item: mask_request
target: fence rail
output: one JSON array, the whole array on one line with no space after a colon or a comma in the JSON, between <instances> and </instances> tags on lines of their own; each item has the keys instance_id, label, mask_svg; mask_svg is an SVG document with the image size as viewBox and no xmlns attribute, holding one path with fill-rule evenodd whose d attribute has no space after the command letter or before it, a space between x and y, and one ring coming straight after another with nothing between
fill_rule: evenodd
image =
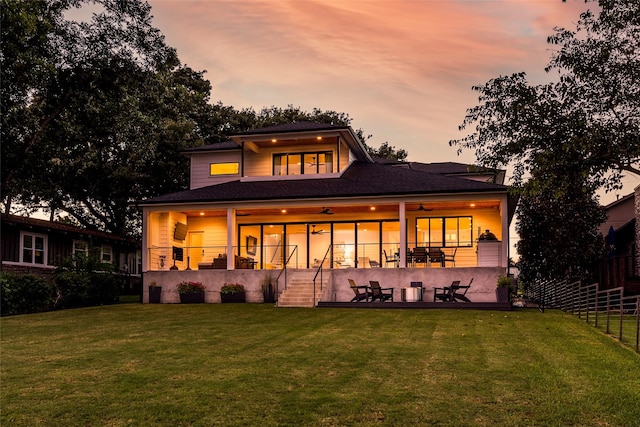
<instances>
[{"instance_id":1,"label":"fence rail","mask_svg":"<svg viewBox=\"0 0 640 427\"><path fill-rule=\"evenodd\" d=\"M624 344L632 347L640 354L640 295L624 296L624 288L620 287L611 289L599 290L599 283L584 285L579 281L570 283L566 281L546 281L532 284L525 291L525 298L537 302L542 312L546 308L558 309L569 312L605 333L614 337Z\"/></svg>"}]
</instances>

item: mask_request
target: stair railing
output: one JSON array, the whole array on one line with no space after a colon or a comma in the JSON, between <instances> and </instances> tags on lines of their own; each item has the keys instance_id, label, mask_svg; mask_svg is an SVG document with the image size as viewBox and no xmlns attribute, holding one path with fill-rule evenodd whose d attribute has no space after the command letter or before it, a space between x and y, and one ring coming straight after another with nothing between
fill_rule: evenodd
<instances>
[{"instance_id":1,"label":"stair railing","mask_svg":"<svg viewBox=\"0 0 640 427\"><path fill-rule=\"evenodd\" d=\"M285 261L284 265L282 269L276 278L276 295L279 295L278 291L279 289L279 280L283 273L284 273L284 288L286 291L287 287L287 266L291 259L292 259L293 255L297 253L298 247L296 244L288 257Z\"/></svg>"},{"instance_id":2,"label":"stair railing","mask_svg":"<svg viewBox=\"0 0 640 427\"><path fill-rule=\"evenodd\" d=\"M330 244L322 260L321 261L319 266L313 279L313 299L314 307L317 306L316 295L316 280L319 274L320 276L320 289L323 290L323 269L324 263L327 259L327 257L332 258L332 246L334 246ZM333 263L331 261L330 265Z\"/></svg>"}]
</instances>

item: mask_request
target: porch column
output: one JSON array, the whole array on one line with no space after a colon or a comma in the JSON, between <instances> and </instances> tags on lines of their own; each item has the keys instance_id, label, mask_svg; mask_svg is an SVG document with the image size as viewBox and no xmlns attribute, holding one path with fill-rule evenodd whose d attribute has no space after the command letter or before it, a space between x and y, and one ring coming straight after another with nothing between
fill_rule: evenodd
<instances>
[{"instance_id":1,"label":"porch column","mask_svg":"<svg viewBox=\"0 0 640 427\"><path fill-rule=\"evenodd\" d=\"M227 270L233 270L235 267L235 256L234 245L236 225L236 210L233 208L227 208Z\"/></svg>"},{"instance_id":2,"label":"porch column","mask_svg":"<svg viewBox=\"0 0 640 427\"><path fill-rule=\"evenodd\" d=\"M502 199L500 206L502 222L502 245L501 252L500 267L505 267L508 271L509 261L508 263L509 254L510 234L508 216L508 198L505 194Z\"/></svg>"},{"instance_id":3,"label":"porch column","mask_svg":"<svg viewBox=\"0 0 640 427\"><path fill-rule=\"evenodd\" d=\"M400 233L400 245L399 252L400 256L399 265L400 268L406 268L406 253L407 243L406 236L407 238L406 221L406 206L404 201L399 202L399 211Z\"/></svg>"},{"instance_id":4,"label":"porch column","mask_svg":"<svg viewBox=\"0 0 640 427\"><path fill-rule=\"evenodd\" d=\"M147 241L150 237L149 227L149 222L148 218L150 214L149 208L143 208L142 219L142 229L143 231L142 236L147 238L142 238L141 252L142 272L146 272L150 270L149 262L148 245Z\"/></svg>"}]
</instances>

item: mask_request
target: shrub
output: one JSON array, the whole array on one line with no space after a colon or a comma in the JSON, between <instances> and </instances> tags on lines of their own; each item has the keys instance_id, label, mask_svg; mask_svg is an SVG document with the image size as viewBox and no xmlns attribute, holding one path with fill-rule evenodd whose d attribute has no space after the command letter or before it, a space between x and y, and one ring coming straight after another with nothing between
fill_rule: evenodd
<instances>
[{"instance_id":1,"label":"shrub","mask_svg":"<svg viewBox=\"0 0 640 427\"><path fill-rule=\"evenodd\" d=\"M175 286L179 294L192 293L201 293L205 292L206 287L200 282L192 282L184 281Z\"/></svg>"},{"instance_id":2,"label":"shrub","mask_svg":"<svg viewBox=\"0 0 640 427\"><path fill-rule=\"evenodd\" d=\"M221 293L224 294L232 294L244 292L245 290L243 285L238 283L232 284L234 283L225 283L221 288Z\"/></svg>"},{"instance_id":3,"label":"shrub","mask_svg":"<svg viewBox=\"0 0 640 427\"><path fill-rule=\"evenodd\" d=\"M0 303L0 313L4 316L8 315L25 314L50 310L53 304L52 296L53 294L53 288L48 282L41 278L33 275L17 275L5 273L0 273L0 288L1 292Z\"/></svg>"},{"instance_id":4,"label":"shrub","mask_svg":"<svg viewBox=\"0 0 640 427\"><path fill-rule=\"evenodd\" d=\"M117 302L119 293L119 284L117 279L114 275L107 273L91 273L83 271L75 271L61 270L55 273L55 280L57 295L56 304L56 308L69 308L98 305L112 304Z\"/></svg>"}]
</instances>

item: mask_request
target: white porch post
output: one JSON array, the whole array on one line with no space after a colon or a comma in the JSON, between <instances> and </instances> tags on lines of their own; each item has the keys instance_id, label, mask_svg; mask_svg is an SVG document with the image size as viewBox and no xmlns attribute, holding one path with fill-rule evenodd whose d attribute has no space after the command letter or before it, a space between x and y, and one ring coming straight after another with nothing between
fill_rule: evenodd
<instances>
[{"instance_id":1,"label":"white porch post","mask_svg":"<svg viewBox=\"0 0 640 427\"><path fill-rule=\"evenodd\" d=\"M406 253L407 243L406 238L407 234L406 225L406 205L404 201L399 202L399 211L400 233L400 245L399 252L400 254L399 267L404 268L406 267Z\"/></svg>"},{"instance_id":2,"label":"white porch post","mask_svg":"<svg viewBox=\"0 0 640 427\"><path fill-rule=\"evenodd\" d=\"M232 208L227 208L227 269L231 270L235 268L235 255L234 248L236 224L236 216L235 214L236 210Z\"/></svg>"},{"instance_id":3,"label":"white porch post","mask_svg":"<svg viewBox=\"0 0 640 427\"><path fill-rule=\"evenodd\" d=\"M148 229L149 225L148 217L149 217L149 208L143 208L142 219L142 228L143 232L142 234L145 238L142 239L141 252L142 272L147 272L150 268L149 264L148 244L147 239L148 241L150 233Z\"/></svg>"},{"instance_id":4,"label":"white porch post","mask_svg":"<svg viewBox=\"0 0 640 427\"><path fill-rule=\"evenodd\" d=\"M500 266L506 268L509 266L508 262L510 238L508 216L508 198L505 194L502 199L500 204L502 223L502 242Z\"/></svg>"}]
</instances>

